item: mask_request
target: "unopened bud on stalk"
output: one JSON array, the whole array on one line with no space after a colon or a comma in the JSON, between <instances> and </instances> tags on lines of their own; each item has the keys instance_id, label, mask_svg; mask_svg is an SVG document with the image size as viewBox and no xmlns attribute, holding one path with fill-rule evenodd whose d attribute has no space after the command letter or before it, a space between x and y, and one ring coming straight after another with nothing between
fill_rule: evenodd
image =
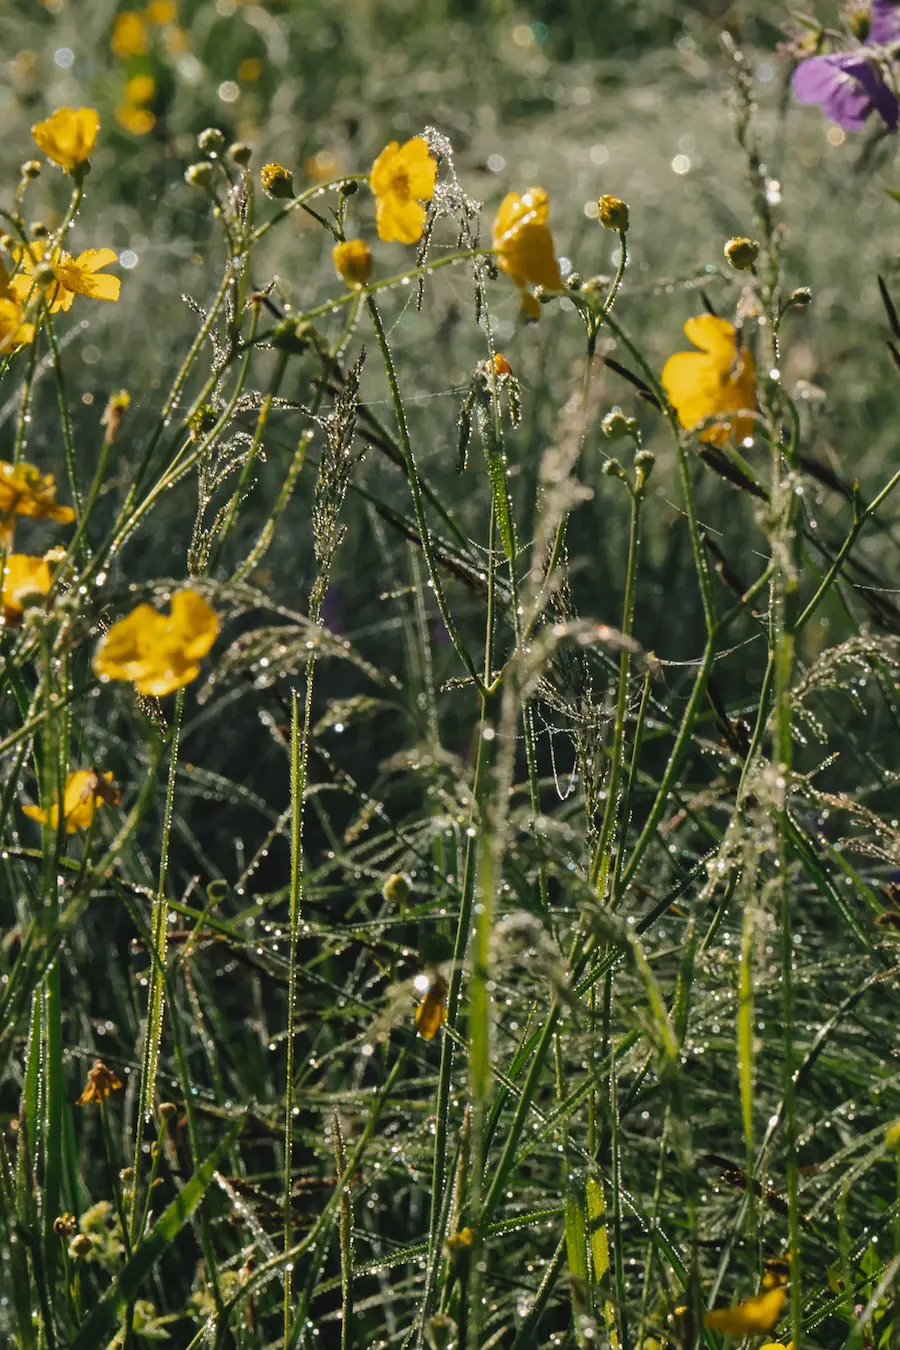
<instances>
[{"instance_id":1,"label":"unopened bud on stalk","mask_svg":"<svg viewBox=\"0 0 900 1350\"><path fill-rule=\"evenodd\" d=\"M788 305L802 308L807 306L811 303L812 295L810 288L806 287L801 287L794 290L791 294L788 300Z\"/></svg>"},{"instance_id":2,"label":"unopened bud on stalk","mask_svg":"<svg viewBox=\"0 0 900 1350\"><path fill-rule=\"evenodd\" d=\"M116 440L121 420L131 401L129 393L125 389L112 394L101 419L101 425L106 429L106 441L111 444Z\"/></svg>"},{"instance_id":3,"label":"unopened bud on stalk","mask_svg":"<svg viewBox=\"0 0 900 1350\"><path fill-rule=\"evenodd\" d=\"M252 157L252 147L244 142L235 142L228 148L228 157L232 162L241 167L245 167L249 164Z\"/></svg>"},{"instance_id":4,"label":"unopened bud on stalk","mask_svg":"<svg viewBox=\"0 0 900 1350\"><path fill-rule=\"evenodd\" d=\"M620 407L615 407L603 417L601 424L601 429L605 438L609 440L620 439L624 437L634 437L637 431L637 423L635 419L627 417Z\"/></svg>"},{"instance_id":5,"label":"unopened bud on stalk","mask_svg":"<svg viewBox=\"0 0 900 1350\"><path fill-rule=\"evenodd\" d=\"M755 241L745 237L735 237L728 240L724 247L724 254L726 259L735 270L751 271L759 255L759 244Z\"/></svg>"},{"instance_id":6,"label":"unopened bud on stalk","mask_svg":"<svg viewBox=\"0 0 900 1350\"><path fill-rule=\"evenodd\" d=\"M29 160L22 164L20 172L23 179L29 181L36 179L40 174L42 170L42 166L39 160Z\"/></svg>"},{"instance_id":7,"label":"unopened bud on stalk","mask_svg":"<svg viewBox=\"0 0 900 1350\"><path fill-rule=\"evenodd\" d=\"M340 195L344 197L349 197L355 194L359 189L359 183L355 180L348 180L341 183L339 190Z\"/></svg>"},{"instance_id":8,"label":"unopened bud on stalk","mask_svg":"<svg viewBox=\"0 0 900 1350\"><path fill-rule=\"evenodd\" d=\"M382 886L382 896L387 902L401 905L405 903L409 896L412 888L408 878L400 873L393 873L387 877Z\"/></svg>"},{"instance_id":9,"label":"unopened bud on stalk","mask_svg":"<svg viewBox=\"0 0 900 1350\"><path fill-rule=\"evenodd\" d=\"M199 150L206 155L215 156L219 155L224 147L225 139L223 134L219 129L211 127L205 129L199 134L197 142Z\"/></svg>"},{"instance_id":10,"label":"unopened bud on stalk","mask_svg":"<svg viewBox=\"0 0 900 1350\"><path fill-rule=\"evenodd\" d=\"M263 189L269 196L275 198L288 199L294 196L293 174L284 166L277 163L268 163L260 170L260 178Z\"/></svg>"},{"instance_id":11,"label":"unopened bud on stalk","mask_svg":"<svg viewBox=\"0 0 900 1350\"><path fill-rule=\"evenodd\" d=\"M499 377L504 376L512 376L513 373L512 368L504 355L498 352L494 355L492 363L495 375Z\"/></svg>"},{"instance_id":12,"label":"unopened bud on stalk","mask_svg":"<svg viewBox=\"0 0 900 1350\"><path fill-rule=\"evenodd\" d=\"M600 197L597 205L599 221L605 228L621 232L627 231L629 227L629 209L626 203L617 197L609 194Z\"/></svg>"},{"instance_id":13,"label":"unopened bud on stalk","mask_svg":"<svg viewBox=\"0 0 900 1350\"><path fill-rule=\"evenodd\" d=\"M34 268L33 277L34 283L41 289L46 289L55 284L56 278L52 267L47 263L42 262Z\"/></svg>"},{"instance_id":14,"label":"unopened bud on stalk","mask_svg":"<svg viewBox=\"0 0 900 1350\"><path fill-rule=\"evenodd\" d=\"M213 171L211 165L207 162L197 162L187 167L184 176L185 180L189 185L204 188L211 187L213 180Z\"/></svg>"},{"instance_id":15,"label":"unopened bud on stalk","mask_svg":"<svg viewBox=\"0 0 900 1350\"><path fill-rule=\"evenodd\" d=\"M655 464L655 456L652 451L642 449L635 454L634 463L640 486L642 486L649 478Z\"/></svg>"},{"instance_id":16,"label":"unopened bud on stalk","mask_svg":"<svg viewBox=\"0 0 900 1350\"><path fill-rule=\"evenodd\" d=\"M605 476L616 477L627 483L629 482L626 472L619 461L611 458L605 461L602 467L602 471Z\"/></svg>"},{"instance_id":17,"label":"unopened bud on stalk","mask_svg":"<svg viewBox=\"0 0 900 1350\"><path fill-rule=\"evenodd\" d=\"M577 272L571 272L565 279L565 284L566 288L572 291L580 291L584 284L583 276Z\"/></svg>"},{"instance_id":18,"label":"unopened bud on stalk","mask_svg":"<svg viewBox=\"0 0 900 1350\"><path fill-rule=\"evenodd\" d=\"M80 1259L85 1257L91 1252L93 1244L90 1238L85 1234L81 1233L73 1238L68 1248L69 1256L75 1259Z\"/></svg>"},{"instance_id":19,"label":"unopened bud on stalk","mask_svg":"<svg viewBox=\"0 0 900 1350\"><path fill-rule=\"evenodd\" d=\"M49 228L43 221L37 220L30 224L29 229L30 236L34 239L46 238L49 234Z\"/></svg>"}]
</instances>

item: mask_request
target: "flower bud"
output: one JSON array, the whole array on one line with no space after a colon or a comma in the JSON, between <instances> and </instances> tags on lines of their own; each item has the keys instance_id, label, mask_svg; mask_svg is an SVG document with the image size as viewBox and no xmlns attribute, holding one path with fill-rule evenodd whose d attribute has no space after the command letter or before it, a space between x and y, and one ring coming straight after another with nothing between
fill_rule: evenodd
<instances>
[{"instance_id":1,"label":"flower bud","mask_svg":"<svg viewBox=\"0 0 900 1350\"><path fill-rule=\"evenodd\" d=\"M90 1237L82 1232L73 1238L69 1245L68 1250L70 1257L76 1259L81 1259L87 1256L91 1252L93 1244Z\"/></svg>"},{"instance_id":2,"label":"flower bud","mask_svg":"<svg viewBox=\"0 0 900 1350\"><path fill-rule=\"evenodd\" d=\"M23 179L30 181L35 179L40 175L42 168L40 161L36 160L29 160L22 164L20 172Z\"/></svg>"},{"instance_id":3,"label":"flower bud","mask_svg":"<svg viewBox=\"0 0 900 1350\"><path fill-rule=\"evenodd\" d=\"M806 287L801 287L794 290L791 294L787 302L789 306L804 308L811 303L812 295L810 288Z\"/></svg>"},{"instance_id":4,"label":"flower bud","mask_svg":"<svg viewBox=\"0 0 900 1350\"><path fill-rule=\"evenodd\" d=\"M249 164L252 157L252 147L244 142L235 142L229 148L227 153L230 160L235 164L241 167L245 167Z\"/></svg>"},{"instance_id":5,"label":"flower bud","mask_svg":"<svg viewBox=\"0 0 900 1350\"><path fill-rule=\"evenodd\" d=\"M290 170L278 163L268 163L260 170L260 177L263 190L272 198L290 199L294 194L293 178Z\"/></svg>"},{"instance_id":6,"label":"flower bud","mask_svg":"<svg viewBox=\"0 0 900 1350\"><path fill-rule=\"evenodd\" d=\"M161 1118L166 1119L173 1117L178 1110L177 1104L167 1101L159 1103L158 1111Z\"/></svg>"},{"instance_id":7,"label":"flower bud","mask_svg":"<svg viewBox=\"0 0 900 1350\"><path fill-rule=\"evenodd\" d=\"M735 237L728 240L724 247L724 254L727 261L735 270L751 271L759 254L759 244L755 241L745 237Z\"/></svg>"},{"instance_id":8,"label":"flower bud","mask_svg":"<svg viewBox=\"0 0 900 1350\"><path fill-rule=\"evenodd\" d=\"M403 905L409 897L412 888L409 879L402 873L393 873L387 877L382 886L382 896L388 903Z\"/></svg>"},{"instance_id":9,"label":"flower bud","mask_svg":"<svg viewBox=\"0 0 900 1350\"><path fill-rule=\"evenodd\" d=\"M314 330L307 324L292 317L288 317L278 322L272 330L271 340L276 349L296 354L302 354L308 349Z\"/></svg>"},{"instance_id":10,"label":"flower bud","mask_svg":"<svg viewBox=\"0 0 900 1350\"><path fill-rule=\"evenodd\" d=\"M340 195L344 197L349 197L355 194L359 189L359 183L355 180L347 180L342 182L339 188Z\"/></svg>"},{"instance_id":11,"label":"flower bud","mask_svg":"<svg viewBox=\"0 0 900 1350\"><path fill-rule=\"evenodd\" d=\"M34 239L46 238L49 234L49 228L43 221L37 220L30 224L29 231L30 235Z\"/></svg>"},{"instance_id":12,"label":"flower bud","mask_svg":"<svg viewBox=\"0 0 900 1350\"><path fill-rule=\"evenodd\" d=\"M642 449L635 454L634 462L636 470L645 481L648 478L655 464L655 455L651 450Z\"/></svg>"},{"instance_id":13,"label":"flower bud","mask_svg":"<svg viewBox=\"0 0 900 1350\"><path fill-rule=\"evenodd\" d=\"M500 353L496 353L492 363L495 375L499 377L504 376L512 376L513 372L511 367L506 358Z\"/></svg>"},{"instance_id":14,"label":"flower bud","mask_svg":"<svg viewBox=\"0 0 900 1350\"><path fill-rule=\"evenodd\" d=\"M216 156L221 153L224 146L225 140L223 133L218 128L210 127L199 133L197 142L199 150L205 155Z\"/></svg>"},{"instance_id":15,"label":"flower bud","mask_svg":"<svg viewBox=\"0 0 900 1350\"><path fill-rule=\"evenodd\" d=\"M621 464L615 459L612 458L605 461L602 467L602 472L605 476L616 477L627 483L628 483L628 478Z\"/></svg>"},{"instance_id":16,"label":"flower bud","mask_svg":"<svg viewBox=\"0 0 900 1350\"><path fill-rule=\"evenodd\" d=\"M600 197L597 205L599 221L605 228L621 232L627 231L629 227L629 208L625 202L615 196L607 194Z\"/></svg>"},{"instance_id":17,"label":"flower bud","mask_svg":"<svg viewBox=\"0 0 900 1350\"><path fill-rule=\"evenodd\" d=\"M624 437L633 437L637 429L637 423L635 419L627 417L620 407L615 407L603 417L601 424L601 429L605 438L609 440L620 439Z\"/></svg>"},{"instance_id":18,"label":"flower bud","mask_svg":"<svg viewBox=\"0 0 900 1350\"><path fill-rule=\"evenodd\" d=\"M213 171L211 165L207 162L196 162L187 168L184 175L185 180L189 185L208 189L213 183Z\"/></svg>"},{"instance_id":19,"label":"flower bud","mask_svg":"<svg viewBox=\"0 0 900 1350\"><path fill-rule=\"evenodd\" d=\"M41 289L46 289L55 284L56 278L52 267L49 263L41 262L34 268L33 275L33 282Z\"/></svg>"},{"instance_id":20,"label":"flower bud","mask_svg":"<svg viewBox=\"0 0 900 1350\"><path fill-rule=\"evenodd\" d=\"M337 243L332 250L332 259L337 273L351 289L361 288L371 276L373 260L371 251L364 241L358 238Z\"/></svg>"},{"instance_id":21,"label":"flower bud","mask_svg":"<svg viewBox=\"0 0 900 1350\"><path fill-rule=\"evenodd\" d=\"M55 1234L59 1236L72 1237L77 1233L77 1220L73 1214L67 1212L54 1219L53 1224L53 1230Z\"/></svg>"},{"instance_id":22,"label":"flower bud","mask_svg":"<svg viewBox=\"0 0 900 1350\"><path fill-rule=\"evenodd\" d=\"M580 273L572 271L565 279L565 284L566 288L572 291L580 291L585 283L583 277Z\"/></svg>"}]
</instances>

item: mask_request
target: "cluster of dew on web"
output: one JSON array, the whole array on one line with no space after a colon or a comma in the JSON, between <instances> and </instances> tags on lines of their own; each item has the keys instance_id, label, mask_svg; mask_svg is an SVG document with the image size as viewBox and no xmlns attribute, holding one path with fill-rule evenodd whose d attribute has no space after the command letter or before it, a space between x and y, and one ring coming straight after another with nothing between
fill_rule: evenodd
<instances>
[{"instance_id":1,"label":"cluster of dew on web","mask_svg":"<svg viewBox=\"0 0 900 1350\"><path fill-rule=\"evenodd\" d=\"M434 229L438 220L444 218L454 221L457 227L456 249L461 250L475 250L479 247L481 202L467 194L455 170L453 147L449 139L434 127L428 125L422 134L430 151L435 156L444 175L436 184L433 197L429 205L424 231L417 250L416 264L420 269L425 264ZM488 271L485 259L473 259L475 281L475 312L476 322L480 320L485 304L484 289ZM416 303L417 309L421 309L424 297L424 276L419 276Z\"/></svg>"},{"instance_id":2,"label":"cluster of dew on web","mask_svg":"<svg viewBox=\"0 0 900 1350\"><path fill-rule=\"evenodd\" d=\"M860 634L820 653L796 685L793 694L793 706L798 718L822 744L828 741L828 733L821 719L810 706L810 700L829 693L840 693L849 698L857 712L864 712L863 695L871 680L883 683L886 677L895 686L900 675L900 645L896 638L869 634ZM795 728L795 737L803 741L802 733Z\"/></svg>"}]
</instances>

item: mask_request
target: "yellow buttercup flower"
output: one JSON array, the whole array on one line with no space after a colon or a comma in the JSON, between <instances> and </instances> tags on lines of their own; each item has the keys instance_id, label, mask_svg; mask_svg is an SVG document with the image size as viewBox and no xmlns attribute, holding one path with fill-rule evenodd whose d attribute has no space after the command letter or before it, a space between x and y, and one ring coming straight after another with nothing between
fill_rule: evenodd
<instances>
[{"instance_id":1,"label":"yellow buttercup flower","mask_svg":"<svg viewBox=\"0 0 900 1350\"><path fill-rule=\"evenodd\" d=\"M55 476L42 474L33 464L22 462L16 465L0 460L0 524L15 515L41 519L50 519L62 524L71 523L74 519L74 512L71 507L56 504Z\"/></svg>"},{"instance_id":2,"label":"yellow buttercup flower","mask_svg":"<svg viewBox=\"0 0 900 1350\"><path fill-rule=\"evenodd\" d=\"M415 1022L418 1034L425 1039L433 1039L445 1021L447 1014L446 1007L447 983L440 974L435 974L430 983L423 999L416 1011Z\"/></svg>"},{"instance_id":3,"label":"yellow buttercup flower","mask_svg":"<svg viewBox=\"0 0 900 1350\"><path fill-rule=\"evenodd\" d=\"M786 1289L781 1285L761 1294L750 1298L731 1308L715 1309L707 1313L704 1320L707 1327L732 1336L742 1336L770 1332L781 1314L786 1298Z\"/></svg>"},{"instance_id":4,"label":"yellow buttercup flower","mask_svg":"<svg viewBox=\"0 0 900 1350\"><path fill-rule=\"evenodd\" d=\"M709 314L703 314L688 320L684 326L685 335L700 351L681 352L669 357L662 371L662 384L683 426L690 429L709 416L754 409L756 402L756 367L752 356L745 346L738 344L736 329L730 322ZM699 439L722 446L732 435L739 440L752 433L752 420L746 417L733 417L725 425L707 428Z\"/></svg>"},{"instance_id":5,"label":"yellow buttercup flower","mask_svg":"<svg viewBox=\"0 0 900 1350\"><path fill-rule=\"evenodd\" d=\"M155 114L147 108L129 103L116 106L114 115L120 126L131 134L138 136L145 135L152 131L157 121Z\"/></svg>"},{"instance_id":6,"label":"yellow buttercup flower","mask_svg":"<svg viewBox=\"0 0 900 1350\"><path fill-rule=\"evenodd\" d=\"M550 291L562 289L562 279L551 232L547 223L550 209L548 195L542 187L531 187L522 195L510 192L501 203L493 224L492 243L500 267L519 289L524 314L531 319L538 319L541 306L530 289L539 286Z\"/></svg>"},{"instance_id":7,"label":"yellow buttercup flower","mask_svg":"<svg viewBox=\"0 0 900 1350\"><path fill-rule=\"evenodd\" d=\"M98 803L118 804L119 794L113 783L113 775L110 771L101 775L95 768L71 772L67 777L63 801L63 815L66 833L70 834L90 827L93 822ZM59 822L59 803L55 799L49 810L33 805L27 805L22 808L24 814L55 829Z\"/></svg>"},{"instance_id":8,"label":"yellow buttercup flower","mask_svg":"<svg viewBox=\"0 0 900 1350\"><path fill-rule=\"evenodd\" d=\"M416 243L422 235L427 214L422 202L433 198L438 166L423 137L415 137L401 145L395 140L385 147L372 165L369 183L376 200L376 224L379 237L386 242Z\"/></svg>"},{"instance_id":9,"label":"yellow buttercup flower","mask_svg":"<svg viewBox=\"0 0 900 1350\"><path fill-rule=\"evenodd\" d=\"M9 282L10 291L21 304L25 304L36 292L35 272L39 266L49 265L55 279L46 290L45 297L51 313L69 310L76 294L100 300L116 302L119 298L121 282L119 277L101 273L101 269L117 261L117 255L113 249L86 250L75 258L56 247L47 252L47 240L39 239L13 249L13 256L19 269Z\"/></svg>"},{"instance_id":10,"label":"yellow buttercup flower","mask_svg":"<svg viewBox=\"0 0 900 1350\"><path fill-rule=\"evenodd\" d=\"M95 109L84 107L77 110L65 107L57 111L49 118L32 126L32 135L37 145L49 159L68 172L72 172L88 159L93 149L99 129L99 116Z\"/></svg>"},{"instance_id":11,"label":"yellow buttercup flower","mask_svg":"<svg viewBox=\"0 0 900 1350\"><path fill-rule=\"evenodd\" d=\"M160 26L176 22L177 16L177 7L173 0L151 0L144 12L145 19L148 23Z\"/></svg>"},{"instance_id":12,"label":"yellow buttercup flower","mask_svg":"<svg viewBox=\"0 0 900 1350\"><path fill-rule=\"evenodd\" d=\"M28 598L47 594L51 584L51 573L47 561L42 557L14 553L7 556L2 575L2 621L9 625L19 624Z\"/></svg>"},{"instance_id":13,"label":"yellow buttercup flower","mask_svg":"<svg viewBox=\"0 0 900 1350\"><path fill-rule=\"evenodd\" d=\"M131 681L140 694L162 696L196 680L200 670L199 662L210 651L218 632L218 619L213 609L194 590L184 589L172 597L170 616L165 616L148 604L141 604L130 614L112 626L101 642L94 660L94 672L102 678Z\"/></svg>"},{"instance_id":14,"label":"yellow buttercup flower","mask_svg":"<svg viewBox=\"0 0 900 1350\"><path fill-rule=\"evenodd\" d=\"M13 299L0 297L0 354L4 354L20 346L33 342L35 332L34 325L24 321L19 307Z\"/></svg>"},{"instance_id":15,"label":"yellow buttercup flower","mask_svg":"<svg viewBox=\"0 0 900 1350\"><path fill-rule=\"evenodd\" d=\"M794 1343L792 1339L786 1344L775 1342L770 1342L760 1347L760 1350L794 1350Z\"/></svg>"},{"instance_id":16,"label":"yellow buttercup flower","mask_svg":"<svg viewBox=\"0 0 900 1350\"><path fill-rule=\"evenodd\" d=\"M148 38L146 22L143 16L135 11L124 11L116 16L110 39L110 48L113 54L123 59L146 54L148 50Z\"/></svg>"},{"instance_id":17,"label":"yellow buttercup flower","mask_svg":"<svg viewBox=\"0 0 900 1350\"><path fill-rule=\"evenodd\" d=\"M337 243L332 250L332 258L337 273L351 289L360 287L366 283L371 275L373 259L371 251L364 241L359 238Z\"/></svg>"}]
</instances>

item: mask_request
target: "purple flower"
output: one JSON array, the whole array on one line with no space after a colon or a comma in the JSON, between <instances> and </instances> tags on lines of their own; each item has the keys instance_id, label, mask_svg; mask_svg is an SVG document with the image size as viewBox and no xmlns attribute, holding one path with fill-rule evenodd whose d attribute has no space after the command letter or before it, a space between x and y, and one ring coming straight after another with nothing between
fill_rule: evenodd
<instances>
[{"instance_id":1,"label":"purple flower","mask_svg":"<svg viewBox=\"0 0 900 1350\"><path fill-rule=\"evenodd\" d=\"M825 113L847 131L862 130L872 110L877 111L890 130L897 130L900 108L897 97L885 82L883 71L875 55L864 50L867 45L879 46L900 40L900 6L891 0L873 0L870 29L866 43L851 51L812 57L800 63L792 76L792 86L796 97L802 102L820 105Z\"/></svg>"}]
</instances>

